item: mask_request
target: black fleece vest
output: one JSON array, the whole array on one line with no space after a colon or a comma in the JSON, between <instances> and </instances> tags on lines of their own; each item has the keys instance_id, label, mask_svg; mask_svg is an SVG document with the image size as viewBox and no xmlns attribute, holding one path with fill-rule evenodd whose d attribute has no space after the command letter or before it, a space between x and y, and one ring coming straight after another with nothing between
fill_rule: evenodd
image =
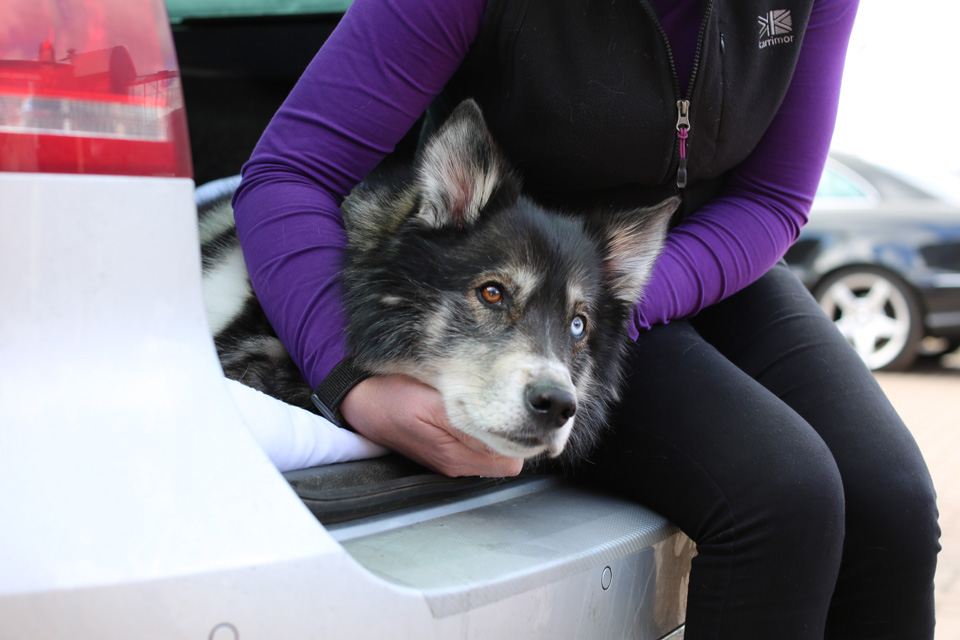
<instances>
[{"instance_id":1,"label":"black fleece vest","mask_svg":"<svg viewBox=\"0 0 960 640\"><path fill-rule=\"evenodd\" d=\"M788 89L814 0L707 0L703 3L698 49L691 86L680 88L667 41L652 4L645 0L490 0L481 30L471 52L430 114L433 122L444 108L470 96L479 101L496 140L522 175L527 192L545 204L567 209L634 206L651 203L678 192L684 194L686 215L719 190L725 173L749 156L773 118ZM680 148L677 101L689 100L689 125L686 143L687 185L677 188Z\"/></svg>"}]
</instances>

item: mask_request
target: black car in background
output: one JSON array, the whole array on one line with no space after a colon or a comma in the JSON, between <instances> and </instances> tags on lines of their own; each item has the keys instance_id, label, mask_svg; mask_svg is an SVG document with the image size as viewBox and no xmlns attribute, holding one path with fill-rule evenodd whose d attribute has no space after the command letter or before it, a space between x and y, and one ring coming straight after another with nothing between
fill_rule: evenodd
<instances>
[{"instance_id":1,"label":"black car in background","mask_svg":"<svg viewBox=\"0 0 960 640\"><path fill-rule=\"evenodd\" d=\"M931 349L942 352L960 347L960 208L884 169L848 156L833 154L824 172L808 225L786 256L786 260L872 370L902 370L910 367L919 355Z\"/></svg>"}]
</instances>

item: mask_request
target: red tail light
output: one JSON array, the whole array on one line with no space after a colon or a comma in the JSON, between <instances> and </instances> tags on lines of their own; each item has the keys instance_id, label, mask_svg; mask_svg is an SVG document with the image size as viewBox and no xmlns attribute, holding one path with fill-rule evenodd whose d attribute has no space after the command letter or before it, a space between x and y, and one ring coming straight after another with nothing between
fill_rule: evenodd
<instances>
[{"instance_id":1,"label":"red tail light","mask_svg":"<svg viewBox=\"0 0 960 640\"><path fill-rule=\"evenodd\" d=\"M0 6L0 171L191 177L192 172L181 82L163 0L5 0Z\"/></svg>"}]
</instances>

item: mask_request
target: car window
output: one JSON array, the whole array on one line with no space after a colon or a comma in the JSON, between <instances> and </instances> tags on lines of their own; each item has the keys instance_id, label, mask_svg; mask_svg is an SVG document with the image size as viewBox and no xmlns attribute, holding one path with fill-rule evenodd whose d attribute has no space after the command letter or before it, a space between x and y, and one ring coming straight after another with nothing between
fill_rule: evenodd
<instances>
[{"instance_id":1,"label":"car window","mask_svg":"<svg viewBox=\"0 0 960 640\"><path fill-rule=\"evenodd\" d=\"M867 198L866 193L850 180L846 179L835 171L828 167L824 172L820 182L816 193L816 197L821 198Z\"/></svg>"},{"instance_id":2,"label":"car window","mask_svg":"<svg viewBox=\"0 0 960 640\"><path fill-rule=\"evenodd\" d=\"M830 156L827 162L816 193L813 208L818 209L848 209L871 208L877 205L880 201L880 195L876 187L862 175L837 159Z\"/></svg>"},{"instance_id":3,"label":"car window","mask_svg":"<svg viewBox=\"0 0 960 640\"><path fill-rule=\"evenodd\" d=\"M176 24L188 19L298 15L308 15L342 13L348 8L353 0L165 0L171 22Z\"/></svg>"}]
</instances>

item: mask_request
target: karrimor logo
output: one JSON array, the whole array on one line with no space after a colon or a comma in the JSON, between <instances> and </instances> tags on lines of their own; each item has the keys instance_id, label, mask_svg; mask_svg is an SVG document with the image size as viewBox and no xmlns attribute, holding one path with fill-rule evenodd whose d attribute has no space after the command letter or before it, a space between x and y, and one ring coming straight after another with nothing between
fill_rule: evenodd
<instances>
[{"instance_id":1,"label":"karrimor logo","mask_svg":"<svg viewBox=\"0 0 960 640\"><path fill-rule=\"evenodd\" d=\"M795 40L792 31L792 18L789 10L773 10L764 15L758 17L758 22L760 27L759 40L759 48L763 49L769 46L780 44L791 43Z\"/></svg>"}]
</instances>

